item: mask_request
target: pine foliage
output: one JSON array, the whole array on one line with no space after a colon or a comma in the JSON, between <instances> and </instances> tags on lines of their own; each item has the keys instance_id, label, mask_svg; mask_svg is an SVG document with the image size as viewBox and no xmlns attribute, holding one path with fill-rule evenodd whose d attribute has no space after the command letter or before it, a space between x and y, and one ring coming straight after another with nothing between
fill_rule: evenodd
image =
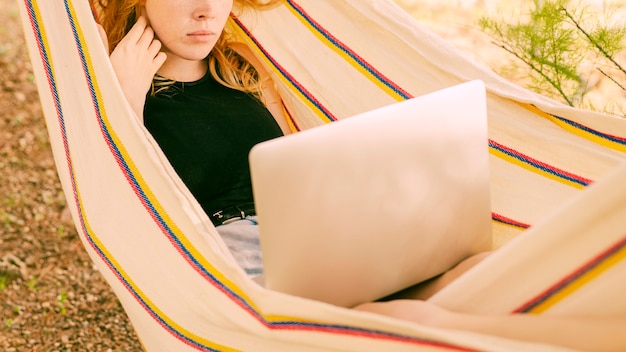
<instances>
[{"instance_id":1,"label":"pine foliage","mask_svg":"<svg viewBox=\"0 0 626 352\"><path fill-rule=\"evenodd\" d=\"M595 107L584 98L598 79L593 80L590 78L600 76L609 80L626 95L626 71L617 58L624 53L626 45L626 24L601 21L609 13L599 14L588 7L577 5L567 0L534 0L528 15L514 23L507 23L501 19L486 17L481 18L480 23L481 29L490 35L494 44L510 53L515 59L509 64L502 67L504 75L512 76L530 88L542 94L561 100L571 106L587 108L625 115L625 110L615 112L610 106Z\"/></svg>"}]
</instances>

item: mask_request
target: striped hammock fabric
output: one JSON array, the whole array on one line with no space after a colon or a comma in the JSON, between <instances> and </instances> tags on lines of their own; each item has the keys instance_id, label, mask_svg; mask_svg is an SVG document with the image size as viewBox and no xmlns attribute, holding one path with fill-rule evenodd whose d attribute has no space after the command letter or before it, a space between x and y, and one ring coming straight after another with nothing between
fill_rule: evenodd
<instances>
[{"instance_id":1,"label":"striped hammock fabric","mask_svg":"<svg viewBox=\"0 0 626 352\"><path fill-rule=\"evenodd\" d=\"M489 136L495 254L431 299L450 309L479 313L527 313L566 316L626 315L626 167L626 120L573 109L509 83L471 60L410 18L390 0L285 0L281 6L258 14L245 13L229 23L273 75L294 130L302 130L470 80L482 79L488 88ZM560 348L469 333L437 329L268 291L252 282L236 264L211 223L170 166L152 138L135 118L123 95L99 38L88 0L18 0L59 176L75 223L86 249L121 301L146 350L153 351L496 351L552 351Z\"/></svg>"}]
</instances>

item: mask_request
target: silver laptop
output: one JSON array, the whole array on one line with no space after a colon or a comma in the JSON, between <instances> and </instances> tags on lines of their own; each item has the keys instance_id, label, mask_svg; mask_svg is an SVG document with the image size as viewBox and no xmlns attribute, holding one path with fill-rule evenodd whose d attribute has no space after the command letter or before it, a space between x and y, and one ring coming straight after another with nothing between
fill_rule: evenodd
<instances>
[{"instance_id":1,"label":"silver laptop","mask_svg":"<svg viewBox=\"0 0 626 352\"><path fill-rule=\"evenodd\" d=\"M485 87L481 81L472 81L316 128L259 144L250 153L251 174L259 224L266 286L270 289L346 307L380 298L440 274L468 256L491 248L491 224L486 103Z\"/></svg>"}]
</instances>

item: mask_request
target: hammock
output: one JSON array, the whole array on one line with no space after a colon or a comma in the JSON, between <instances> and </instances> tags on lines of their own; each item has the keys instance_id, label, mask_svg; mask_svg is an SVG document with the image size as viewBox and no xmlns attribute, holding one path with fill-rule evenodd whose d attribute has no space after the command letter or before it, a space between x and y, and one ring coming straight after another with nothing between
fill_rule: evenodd
<instances>
[{"instance_id":1,"label":"hammock","mask_svg":"<svg viewBox=\"0 0 626 352\"><path fill-rule=\"evenodd\" d=\"M280 7L258 14L246 13L232 22L245 42L273 74L294 130L305 129L473 79L483 80L488 88L490 162L491 166L494 244L500 250L434 297L432 301L454 310L482 313L527 313L566 316L626 315L626 205L626 170L623 166L626 148L626 120L573 109L506 82L486 68L465 58L463 54L418 24L390 0L287 0ZM167 162L155 142L135 118L117 82L98 34L87 0L18 0L57 168L77 230L85 248L119 298L145 348L151 351L321 351L534 350L555 350L559 348L458 331L441 330L268 291L252 282L238 266L204 213Z\"/></svg>"}]
</instances>

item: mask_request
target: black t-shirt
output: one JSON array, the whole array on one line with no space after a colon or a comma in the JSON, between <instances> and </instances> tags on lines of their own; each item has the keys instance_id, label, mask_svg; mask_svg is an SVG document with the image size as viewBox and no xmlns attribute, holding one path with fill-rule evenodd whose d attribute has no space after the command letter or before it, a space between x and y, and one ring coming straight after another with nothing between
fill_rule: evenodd
<instances>
[{"instance_id":1,"label":"black t-shirt","mask_svg":"<svg viewBox=\"0 0 626 352\"><path fill-rule=\"evenodd\" d=\"M175 83L164 91L153 96L148 95L144 110L144 124L155 139L178 174L205 211L209 214L229 206L253 202L248 156L250 150L255 144L283 135L280 128L268 110L256 99L250 95L221 85L208 73L203 78L195 82Z\"/></svg>"}]
</instances>

